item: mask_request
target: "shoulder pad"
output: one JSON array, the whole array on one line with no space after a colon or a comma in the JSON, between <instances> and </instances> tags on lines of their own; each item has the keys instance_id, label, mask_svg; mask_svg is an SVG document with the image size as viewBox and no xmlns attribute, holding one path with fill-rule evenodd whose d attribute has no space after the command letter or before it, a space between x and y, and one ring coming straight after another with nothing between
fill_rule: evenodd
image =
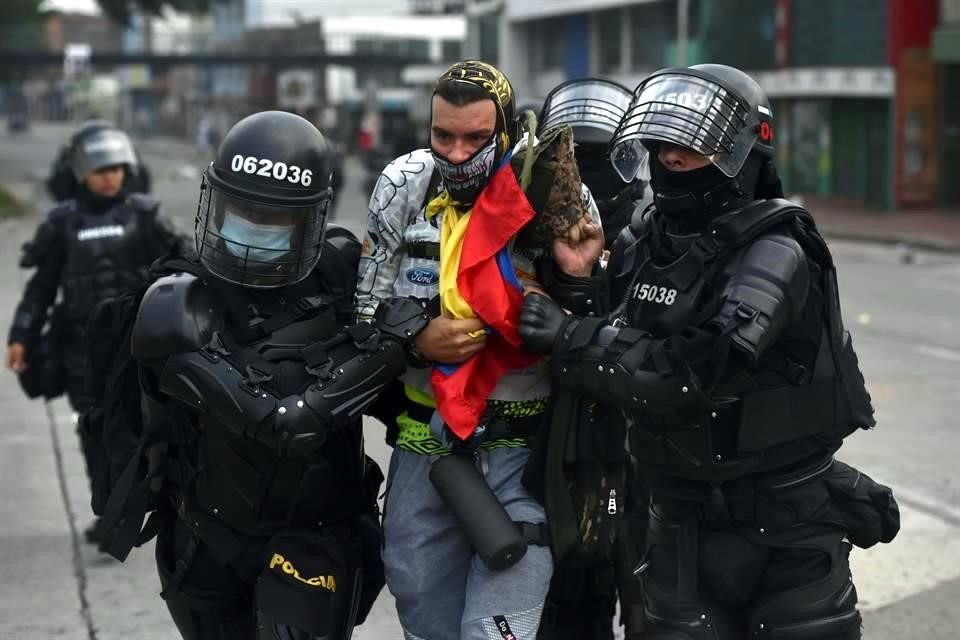
<instances>
[{"instance_id":1,"label":"shoulder pad","mask_svg":"<svg viewBox=\"0 0 960 640\"><path fill-rule=\"evenodd\" d=\"M711 226L714 232L722 243L729 246L744 246L770 230L798 219L812 223L812 216L801 206L784 199L757 200L739 210L718 217Z\"/></svg>"},{"instance_id":2,"label":"shoulder pad","mask_svg":"<svg viewBox=\"0 0 960 640\"><path fill-rule=\"evenodd\" d=\"M150 195L142 193L131 193L127 199L127 203L136 210L145 212L150 211L154 211L158 209L160 205L159 200Z\"/></svg>"},{"instance_id":3,"label":"shoulder pad","mask_svg":"<svg viewBox=\"0 0 960 640\"><path fill-rule=\"evenodd\" d=\"M353 233L342 227L332 224L328 229L325 239L325 243L314 271L325 285L327 290L336 298L346 297L352 299L356 283L357 272L360 258L361 245Z\"/></svg>"},{"instance_id":4,"label":"shoulder pad","mask_svg":"<svg viewBox=\"0 0 960 640\"><path fill-rule=\"evenodd\" d=\"M341 257L355 267L358 265L361 248L361 244L357 237L348 229L339 225L332 224L328 225L325 237L325 241L328 246L325 250L332 247Z\"/></svg>"},{"instance_id":5,"label":"shoulder pad","mask_svg":"<svg viewBox=\"0 0 960 640\"><path fill-rule=\"evenodd\" d=\"M54 206L47 213L45 222L58 223L75 213L77 208L77 204L75 199L68 199L55 203Z\"/></svg>"},{"instance_id":6,"label":"shoulder pad","mask_svg":"<svg viewBox=\"0 0 960 640\"><path fill-rule=\"evenodd\" d=\"M138 359L155 358L198 350L209 342L214 332L223 329L223 306L215 291L194 275L185 273L176 273L158 279L147 290L140 303L131 336L131 354Z\"/></svg>"}]
</instances>

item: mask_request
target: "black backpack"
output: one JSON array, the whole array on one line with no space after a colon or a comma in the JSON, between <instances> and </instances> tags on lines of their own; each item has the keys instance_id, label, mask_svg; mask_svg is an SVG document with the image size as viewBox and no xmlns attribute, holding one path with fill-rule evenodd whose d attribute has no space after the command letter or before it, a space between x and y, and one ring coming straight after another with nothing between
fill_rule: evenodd
<instances>
[{"instance_id":1,"label":"black backpack","mask_svg":"<svg viewBox=\"0 0 960 640\"><path fill-rule=\"evenodd\" d=\"M142 506L141 514L147 513L152 495L149 490L148 461L144 453L153 441L142 438L144 429L138 364L130 352L130 338L141 300L149 287L149 282L136 290L100 302L89 314L86 330L86 392L97 401L80 416L78 424L82 449L91 478L92 509L101 519L100 534L103 550L122 560L137 541L143 522L125 522L124 513L134 513ZM150 281L167 274L177 272L200 274L202 269L198 263L185 257L159 259L152 268ZM127 498L135 503L123 508Z\"/></svg>"},{"instance_id":2,"label":"black backpack","mask_svg":"<svg viewBox=\"0 0 960 640\"><path fill-rule=\"evenodd\" d=\"M543 423L532 448L530 460L524 472L524 484L531 493L541 501L545 508L552 552L557 566L573 568L589 567L610 559L614 544L621 532L627 497L629 455L625 447L626 423L618 410L614 407L582 399L568 389L555 389L550 398Z\"/></svg>"}]
</instances>

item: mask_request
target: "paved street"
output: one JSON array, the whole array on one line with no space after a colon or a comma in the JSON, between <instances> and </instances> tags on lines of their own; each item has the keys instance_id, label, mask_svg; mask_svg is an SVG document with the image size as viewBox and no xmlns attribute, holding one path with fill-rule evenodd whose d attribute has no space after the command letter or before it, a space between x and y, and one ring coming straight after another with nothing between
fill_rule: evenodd
<instances>
[{"instance_id":1,"label":"paved street","mask_svg":"<svg viewBox=\"0 0 960 640\"><path fill-rule=\"evenodd\" d=\"M831 243L839 266L844 315L852 331L877 410L878 428L852 436L839 455L879 481L894 486L901 505L904 528L895 543L854 552L854 571L863 608L866 640L957 640L960 627L960 479L954 471L960 448L956 434L954 401L960 394L960 340L957 335L960 312L960 255L922 252L908 256L894 248L838 240ZM67 404L62 400L49 404L25 399L9 371L0 371L0 640L174 640L178 637L163 607L150 548L137 549L123 566L96 552L82 541L82 530L90 522L89 497ZM16 267L20 244L30 237L46 202L38 185L68 127L39 125L20 138L0 137L0 181L21 197L38 199L31 215L0 222L0 326L6 329L27 274ZM156 192L168 213L186 233L192 230L202 161L187 143L155 138L138 144L153 172ZM363 176L356 163L350 162L336 220L357 232L365 222L366 196L358 191ZM360 640L386 640L400 637L390 596L384 592L369 622L353 635ZM387 452L379 423L366 425L370 451L385 467Z\"/></svg>"}]
</instances>

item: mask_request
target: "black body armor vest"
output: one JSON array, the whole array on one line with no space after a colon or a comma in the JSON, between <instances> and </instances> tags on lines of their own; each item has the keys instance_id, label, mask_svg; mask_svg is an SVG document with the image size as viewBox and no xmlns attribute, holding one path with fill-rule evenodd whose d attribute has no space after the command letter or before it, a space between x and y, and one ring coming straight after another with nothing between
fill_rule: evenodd
<instances>
[{"instance_id":1,"label":"black body armor vest","mask_svg":"<svg viewBox=\"0 0 960 640\"><path fill-rule=\"evenodd\" d=\"M66 262L63 273L64 308L67 318L82 322L99 301L137 289L145 281L148 268L157 256L145 236L155 231L147 227L148 203L135 196L119 203L103 213L95 214L75 205L75 209L65 219Z\"/></svg>"},{"instance_id":2,"label":"black body armor vest","mask_svg":"<svg viewBox=\"0 0 960 640\"><path fill-rule=\"evenodd\" d=\"M850 338L842 326L835 272L830 254L807 212L782 200L759 203L720 218L670 262L658 263L652 254L651 227L655 223L650 212L632 225L637 240L616 261L623 265L610 288L626 292L617 314L619 321L661 339L679 335L685 327L706 327L719 335L714 353L702 354L704 359L725 362L725 373L719 381L701 381L716 407L706 414L657 415L639 410L631 412L633 452L638 458L671 475L717 483L762 470L781 467L825 450L836 451L843 438L859 427L873 427L873 412ZM752 268L743 258L756 240L778 234L798 241L810 267L810 281L805 303L799 318L787 323L754 363L746 354L722 350L742 322L749 324L764 312L741 302L732 313L722 314L728 282L739 270Z\"/></svg>"},{"instance_id":3,"label":"black body armor vest","mask_svg":"<svg viewBox=\"0 0 960 640\"><path fill-rule=\"evenodd\" d=\"M317 528L319 524L367 509L362 490L364 459L359 417L355 429L330 430L323 428L301 430L292 436L279 427L284 419L311 409L303 404L308 387L317 383L316 370L340 361L335 349L317 349L317 345L336 336L343 326L320 288L315 275L279 293L245 291L229 286L232 299L226 325L220 328L200 350L169 356L161 371L158 388L180 400L195 398L199 406L190 406L190 421L196 425L196 442L181 451L187 467L195 470L179 489L185 512L202 512L201 520L214 520L246 535L269 535L288 527ZM353 343L343 343L344 352L354 354Z\"/></svg>"}]
</instances>

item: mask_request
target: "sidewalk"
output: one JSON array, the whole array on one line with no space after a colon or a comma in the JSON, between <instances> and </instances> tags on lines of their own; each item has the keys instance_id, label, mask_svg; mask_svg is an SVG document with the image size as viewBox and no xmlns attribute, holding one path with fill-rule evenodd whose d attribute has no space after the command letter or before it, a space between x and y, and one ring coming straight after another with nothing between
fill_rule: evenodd
<instances>
[{"instance_id":1,"label":"sidewalk","mask_svg":"<svg viewBox=\"0 0 960 640\"><path fill-rule=\"evenodd\" d=\"M906 245L917 248L954 252L960 252L960 207L950 208L928 208L887 211L874 210L840 200L810 196L802 196L803 203L814 216L819 229L828 239L832 238ZM800 202L801 197L793 197L796 201Z\"/></svg>"}]
</instances>

